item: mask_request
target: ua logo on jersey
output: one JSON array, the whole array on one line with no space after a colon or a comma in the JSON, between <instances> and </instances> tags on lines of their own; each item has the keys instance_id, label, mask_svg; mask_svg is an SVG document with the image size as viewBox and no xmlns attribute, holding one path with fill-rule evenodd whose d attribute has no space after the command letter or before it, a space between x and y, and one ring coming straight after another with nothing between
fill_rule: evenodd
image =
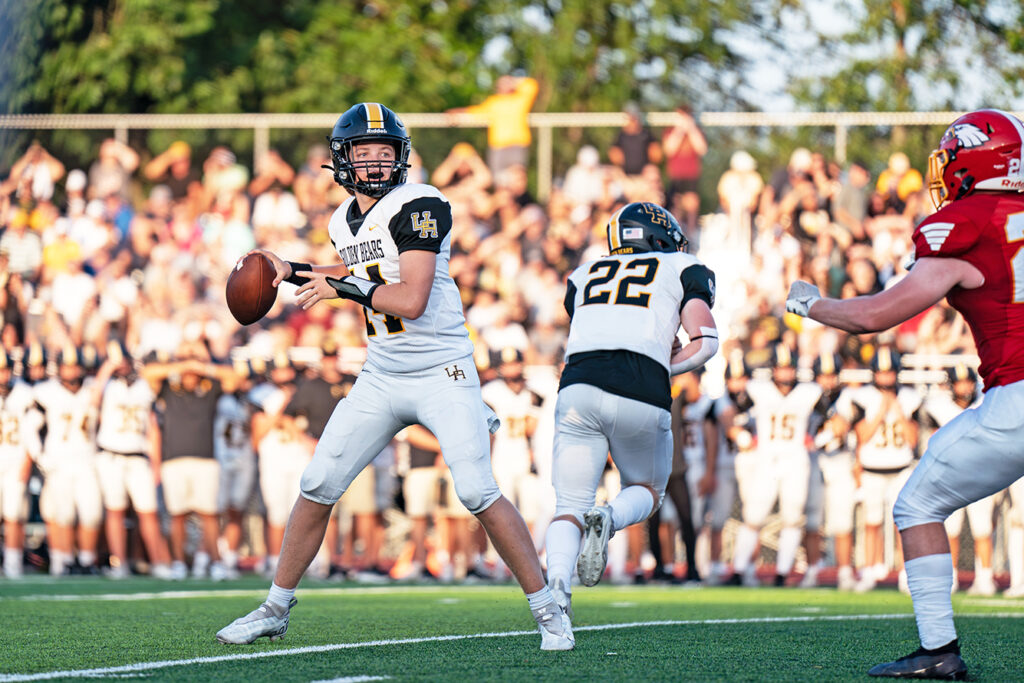
<instances>
[{"instance_id":1,"label":"ua logo on jersey","mask_svg":"<svg viewBox=\"0 0 1024 683\"><path fill-rule=\"evenodd\" d=\"M466 379L466 375L464 371L458 368L456 364L445 368L446 372L449 377L453 378L454 381L458 381L460 379Z\"/></svg>"},{"instance_id":2,"label":"ua logo on jersey","mask_svg":"<svg viewBox=\"0 0 1024 683\"><path fill-rule=\"evenodd\" d=\"M411 214L412 221L414 230L419 232L419 237L425 239L429 237L437 238L438 236L436 220L432 219L430 211L424 211L421 216L420 212L415 212Z\"/></svg>"}]
</instances>

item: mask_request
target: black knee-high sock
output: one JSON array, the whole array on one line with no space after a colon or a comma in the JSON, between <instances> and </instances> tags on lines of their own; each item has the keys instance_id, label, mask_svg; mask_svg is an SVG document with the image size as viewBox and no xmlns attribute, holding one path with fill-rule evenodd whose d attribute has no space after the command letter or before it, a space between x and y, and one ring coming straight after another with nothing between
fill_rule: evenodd
<instances>
[{"instance_id":1,"label":"black knee-high sock","mask_svg":"<svg viewBox=\"0 0 1024 683\"><path fill-rule=\"evenodd\" d=\"M695 548L696 544L696 536L692 516L692 508L685 473L671 475L669 479L666 490L676 508L687 561L687 570L690 575L696 572Z\"/></svg>"},{"instance_id":2,"label":"black knee-high sock","mask_svg":"<svg viewBox=\"0 0 1024 683\"><path fill-rule=\"evenodd\" d=\"M656 561L655 572L657 574L659 569L663 570L662 547L660 537L660 507L654 511L647 521L647 528L649 540L649 548Z\"/></svg>"}]
</instances>

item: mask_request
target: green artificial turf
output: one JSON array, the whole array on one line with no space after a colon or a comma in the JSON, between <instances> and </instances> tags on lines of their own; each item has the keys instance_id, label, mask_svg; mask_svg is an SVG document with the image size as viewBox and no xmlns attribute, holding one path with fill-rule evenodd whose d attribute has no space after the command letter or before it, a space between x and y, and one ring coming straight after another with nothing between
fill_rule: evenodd
<instances>
[{"instance_id":1,"label":"green artificial turf","mask_svg":"<svg viewBox=\"0 0 1024 683\"><path fill-rule=\"evenodd\" d=\"M525 631L525 635L382 644L233 661L201 662L147 669L106 672L98 678L161 680L319 681L374 676L395 680L722 681L867 680L865 672L873 664L907 654L918 646L909 598L891 589L860 595L839 593L832 589L685 588L664 586L575 588L573 599L577 646L571 653L540 652L540 639L521 593L513 586L450 586L369 588L309 582L300 587L287 638L271 644L266 638L251 646L223 646L214 640L216 630L259 605L266 593L266 581L254 578L218 584L199 582L171 584L140 578L116 583L97 578L55 580L35 577L0 584L0 683L15 675L70 671L341 644ZM1023 676L1024 600L978 599L956 596L957 624L972 680L1020 680ZM587 629L634 622L711 620L716 622ZM187 597L153 597L154 593L187 591Z\"/></svg>"}]
</instances>

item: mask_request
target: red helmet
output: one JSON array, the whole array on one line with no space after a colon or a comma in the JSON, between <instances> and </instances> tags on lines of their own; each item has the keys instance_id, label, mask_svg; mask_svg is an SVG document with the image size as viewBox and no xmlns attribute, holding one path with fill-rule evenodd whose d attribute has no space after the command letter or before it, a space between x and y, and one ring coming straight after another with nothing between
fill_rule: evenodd
<instances>
[{"instance_id":1,"label":"red helmet","mask_svg":"<svg viewBox=\"0 0 1024 683\"><path fill-rule=\"evenodd\" d=\"M938 147L929 157L929 188L932 199L937 208L947 201L958 200L976 190L1024 191L1024 124L1012 114L993 109L983 109L966 114L956 119L945 132Z\"/></svg>"}]
</instances>

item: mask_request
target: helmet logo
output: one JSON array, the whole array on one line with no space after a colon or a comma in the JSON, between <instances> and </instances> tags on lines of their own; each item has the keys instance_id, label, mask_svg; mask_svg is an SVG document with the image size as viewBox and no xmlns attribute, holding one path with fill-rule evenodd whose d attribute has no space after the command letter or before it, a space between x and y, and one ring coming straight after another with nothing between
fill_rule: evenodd
<instances>
[{"instance_id":1,"label":"helmet logo","mask_svg":"<svg viewBox=\"0 0 1024 683\"><path fill-rule=\"evenodd\" d=\"M661 208L654 204L645 202L639 205L642 210L649 215L652 223L661 225L667 228L669 224L665 217Z\"/></svg>"},{"instance_id":2,"label":"helmet logo","mask_svg":"<svg viewBox=\"0 0 1024 683\"><path fill-rule=\"evenodd\" d=\"M977 147L989 141L990 137L974 124L967 123L952 125L952 133L957 139L962 147L967 148Z\"/></svg>"}]
</instances>

